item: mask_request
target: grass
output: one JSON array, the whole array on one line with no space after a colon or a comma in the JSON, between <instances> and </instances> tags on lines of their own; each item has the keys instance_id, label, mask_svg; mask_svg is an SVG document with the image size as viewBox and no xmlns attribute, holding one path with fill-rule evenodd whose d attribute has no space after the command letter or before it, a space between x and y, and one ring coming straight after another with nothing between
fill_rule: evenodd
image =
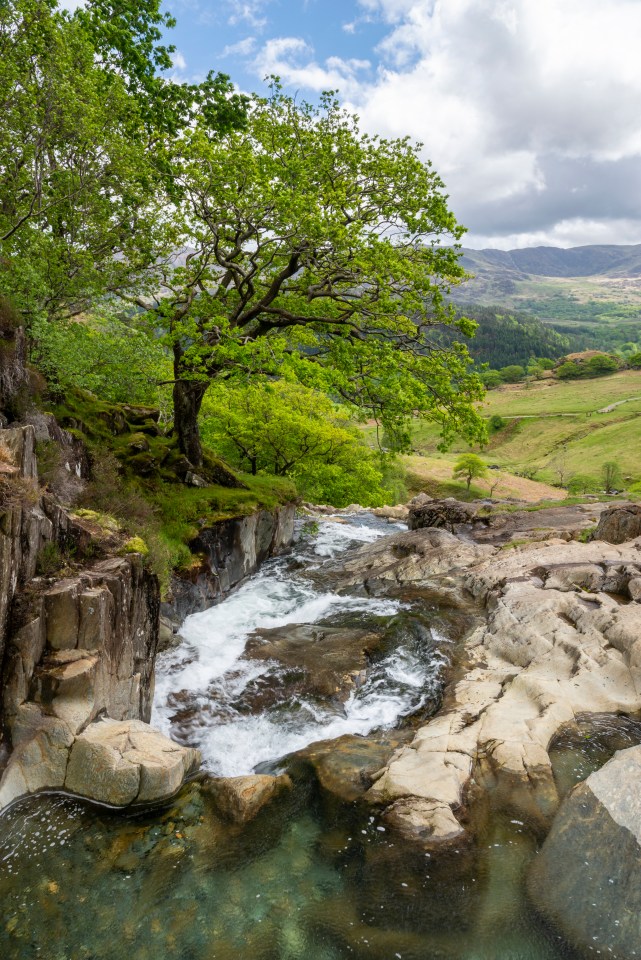
<instances>
[{"instance_id":1,"label":"grass","mask_svg":"<svg viewBox=\"0 0 641 960\"><path fill-rule=\"evenodd\" d=\"M489 392L480 408L487 418L497 414L508 421L502 429L490 432L489 442L483 450L475 449L488 465L498 466L500 471L491 471L490 480L477 482L478 496L488 496L490 483L499 477L502 483L494 492L495 497L521 497L530 501L546 497L562 498L561 475L566 483L572 475L585 475L598 479L603 464L608 461L617 462L628 485L641 478L641 371L622 371L610 376L591 380L568 382L552 380L526 385L508 386ZM460 440L445 453L438 452L439 432L434 424L415 421L412 439L414 455L402 459L409 472L411 493L420 489L437 496L462 496L466 488L452 479L452 468L459 454L473 449ZM629 398L634 398L609 413L598 413L599 409ZM536 482L518 476L520 472L532 476Z\"/></svg>"}]
</instances>

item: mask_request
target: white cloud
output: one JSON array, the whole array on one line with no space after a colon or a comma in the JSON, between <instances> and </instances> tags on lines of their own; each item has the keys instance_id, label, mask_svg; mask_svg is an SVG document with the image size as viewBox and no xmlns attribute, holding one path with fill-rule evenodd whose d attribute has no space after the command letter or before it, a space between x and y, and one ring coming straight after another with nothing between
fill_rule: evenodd
<instances>
[{"instance_id":1,"label":"white cloud","mask_svg":"<svg viewBox=\"0 0 641 960\"><path fill-rule=\"evenodd\" d=\"M243 57L251 55L254 51L256 47L256 41L253 36L249 36L232 44L229 44L225 46L221 54L222 57L237 56Z\"/></svg>"},{"instance_id":2,"label":"white cloud","mask_svg":"<svg viewBox=\"0 0 641 960\"><path fill-rule=\"evenodd\" d=\"M227 5L229 8L229 12L227 16L227 22L231 25L237 25L241 23L247 23L256 30L260 30L264 28L267 22L264 12L271 0L227 0Z\"/></svg>"},{"instance_id":3,"label":"white cloud","mask_svg":"<svg viewBox=\"0 0 641 960\"><path fill-rule=\"evenodd\" d=\"M172 56L174 68L179 71L183 71L186 69L187 65L184 55L179 51L175 51Z\"/></svg>"},{"instance_id":4,"label":"white cloud","mask_svg":"<svg viewBox=\"0 0 641 960\"><path fill-rule=\"evenodd\" d=\"M287 84L319 92L323 90L339 88L344 95L358 94L362 83L358 78L359 74L369 69L370 63L366 60L330 57L321 65L313 59L313 50L304 39L292 37L282 37L267 40L256 60L256 72L262 78L272 75L277 75Z\"/></svg>"},{"instance_id":5,"label":"white cloud","mask_svg":"<svg viewBox=\"0 0 641 960\"><path fill-rule=\"evenodd\" d=\"M641 241L641 208L634 198L626 214L624 197L614 188L618 171L638 188L641 171L641 62L637 50L641 29L640 0L465 0L358 0L363 17L385 23L389 30L377 50L377 69L366 70L367 62L334 58L320 63L311 48L300 38L282 37L265 44L259 63L264 72L277 72L287 84L314 90L337 87L367 129L387 135L409 135L425 144L424 151L445 181L455 213L479 236L520 236L579 237L580 231L597 237L600 222L606 234L630 237L631 224L637 224L637 239ZM613 197L610 211L603 191L606 181ZM590 177L584 178L585 164L590 166Z\"/></svg>"}]
</instances>

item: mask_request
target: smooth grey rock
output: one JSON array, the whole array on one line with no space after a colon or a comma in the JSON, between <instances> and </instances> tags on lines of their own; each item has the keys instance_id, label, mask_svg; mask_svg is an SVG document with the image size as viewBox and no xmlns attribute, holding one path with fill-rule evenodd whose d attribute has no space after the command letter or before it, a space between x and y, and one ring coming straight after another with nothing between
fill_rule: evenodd
<instances>
[{"instance_id":1,"label":"smooth grey rock","mask_svg":"<svg viewBox=\"0 0 641 960\"><path fill-rule=\"evenodd\" d=\"M634 960L641 954L641 747L636 746L619 752L602 768L573 790L561 806L548 836L530 871L528 882L529 893L537 908L571 945L580 951L600 951L602 955L622 960Z\"/></svg>"}]
</instances>

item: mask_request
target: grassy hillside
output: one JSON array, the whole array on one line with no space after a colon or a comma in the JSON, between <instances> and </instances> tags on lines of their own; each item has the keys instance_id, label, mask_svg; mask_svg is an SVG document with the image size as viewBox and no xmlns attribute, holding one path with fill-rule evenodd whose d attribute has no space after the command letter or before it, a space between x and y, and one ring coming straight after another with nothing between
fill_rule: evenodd
<instances>
[{"instance_id":1,"label":"grassy hillside","mask_svg":"<svg viewBox=\"0 0 641 960\"><path fill-rule=\"evenodd\" d=\"M556 484L578 474L598 478L603 462L617 462L628 484L641 479L641 372L624 371L605 378L580 382L543 381L530 386L510 385L490 392L481 408L486 417L498 415L505 419L505 426L491 433L489 443L480 454L487 464L500 467L504 475L501 487L495 494L502 496L521 495L529 499L536 498L538 487L522 488L518 494L519 479L514 479L515 474L524 473L545 484ZM442 484L451 478L452 467L458 454L471 448L460 442L445 454L438 452L438 431L430 424L416 423L413 436L414 456L404 461L412 474L435 478ZM487 493L488 485L487 480L477 485ZM490 483L499 472L490 471ZM453 493L458 489L455 484L446 492ZM602 413L614 404L619 406ZM549 495L540 489L539 496Z\"/></svg>"}]
</instances>

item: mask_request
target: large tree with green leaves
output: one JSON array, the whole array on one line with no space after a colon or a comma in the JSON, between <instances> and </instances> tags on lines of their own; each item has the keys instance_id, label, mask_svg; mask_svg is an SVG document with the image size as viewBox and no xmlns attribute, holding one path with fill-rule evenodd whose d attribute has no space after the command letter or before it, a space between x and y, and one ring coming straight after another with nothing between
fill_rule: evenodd
<instances>
[{"instance_id":1,"label":"large tree with green leaves","mask_svg":"<svg viewBox=\"0 0 641 960\"><path fill-rule=\"evenodd\" d=\"M483 425L470 404L482 394L478 378L470 372L467 349L457 341L445 347L436 334L435 325L452 324L462 337L472 332L473 323L456 317L444 299L449 286L464 277L452 244L463 233L449 209L441 180L408 139L390 140L361 133L356 117L344 111L331 93L322 97L318 106L294 102L275 84L270 97L252 99L246 128L212 137L206 119L195 123L175 147L175 196L180 198L182 253L163 272L150 322L163 325L174 357L175 424L183 452L197 466L202 457L197 418L208 385L218 378L285 376L325 390L343 403L389 426L397 426L414 412L438 421L446 437L460 432L472 441L483 435Z\"/></svg>"},{"instance_id":2,"label":"large tree with green leaves","mask_svg":"<svg viewBox=\"0 0 641 960\"><path fill-rule=\"evenodd\" d=\"M149 267L172 245L165 212L173 183L166 146L199 114L213 131L243 119L243 101L230 95L228 78L210 76L202 85L175 84L158 72L170 68L172 48L161 44L161 30L174 22L160 11L160 0L90 0L72 15L58 7L56 0L0 0L0 284L28 320L36 315L52 318L78 313L99 296L143 285Z\"/></svg>"}]
</instances>

